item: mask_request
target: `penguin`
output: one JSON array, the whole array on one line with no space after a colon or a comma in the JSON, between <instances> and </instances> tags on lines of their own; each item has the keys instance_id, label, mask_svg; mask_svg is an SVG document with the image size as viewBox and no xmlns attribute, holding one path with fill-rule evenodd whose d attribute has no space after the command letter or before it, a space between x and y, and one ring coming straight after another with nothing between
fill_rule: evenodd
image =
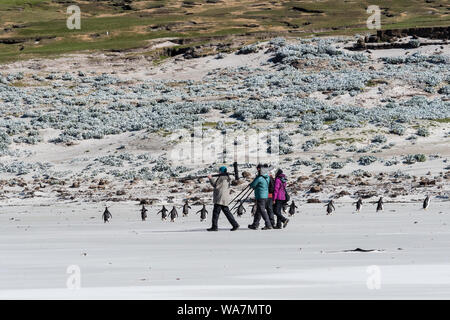
<instances>
[{"instance_id":1,"label":"penguin","mask_svg":"<svg viewBox=\"0 0 450 320\"><path fill-rule=\"evenodd\" d=\"M108 211L108 207L106 207L104 212L102 216L102 217L104 221L104 223L109 222L109 221L112 217L112 216L109 210Z\"/></svg>"},{"instance_id":2,"label":"penguin","mask_svg":"<svg viewBox=\"0 0 450 320\"><path fill-rule=\"evenodd\" d=\"M237 216L240 217L246 212L246 210L244 206L242 201L241 201L238 207L236 213L237 211Z\"/></svg>"},{"instance_id":3,"label":"penguin","mask_svg":"<svg viewBox=\"0 0 450 320\"><path fill-rule=\"evenodd\" d=\"M334 201L332 200L330 200L327 205L324 205L328 208L326 209L327 215L329 215L334 211L336 210L334 206Z\"/></svg>"},{"instance_id":4,"label":"penguin","mask_svg":"<svg viewBox=\"0 0 450 320\"><path fill-rule=\"evenodd\" d=\"M383 206L384 202L383 201L383 197L380 197L377 203L377 205L376 212L381 211L383 210Z\"/></svg>"},{"instance_id":5,"label":"penguin","mask_svg":"<svg viewBox=\"0 0 450 320\"><path fill-rule=\"evenodd\" d=\"M289 216L293 216L295 213L295 209L298 208L295 204L294 201L292 201L290 206L289 209Z\"/></svg>"},{"instance_id":6,"label":"penguin","mask_svg":"<svg viewBox=\"0 0 450 320\"><path fill-rule=\"evenodd\" d=\"M423 209L426 210L429 206L431 200L429 195L427 195L423 202Z\"/></svg>"},{"instance_id":7,"label":"penguin","mask_svg":"<svg viewBox=\"0 0 450 320\"><path fill-rule=\"evenodd\" d=\"M359 212L360 212L361 208L363 203L361 198L359 198L357 202L356 202L352 204L356 204L356 211Z\"/></svg>"},{"instance_id":8,"label":"penguin","mask_svg":"<svg viewBox=\"0 0 450 320\"><path fill-rule=\"evenodd\" d=\"M206 219L208 212L206 209L206 207L204 203L202 209L197 212L196 214L201 213L200 216L200 220L201 222L205 220L206 220Z\"/></svg>"},{"instance_id":9,"label":"penguin","mask_svg":"<svg viewBox=\"0 0 450 320\"><path fill-rule=\"evenodd\" d=\"M161 214L161 216L162 220L166 220L167 216L167 214L168 210L166 209L164 205L163 205L162 209L158 212L157 211L157 216L160 212Z\"/></svg>"},{"instance_id":10,"label":"penguin","mask_svg":"<svg viewBox=\"0 0 450 320\"><path fill-rule=\"evenodd\" d=\"M256 203L255 205L254 203L251 210L251 214L253 218L254 217L256 213L257 209Z\"/></svg>"},{"instance_id":11,"label":"penguin","mask_svg":"<svg viewBox=\"0 0 450 320\"><path fill-rule=\"evenodd\" d=\"M141 217L142 221L145 221L147 217L148 208L147 210L145 207L145 205L142 205L141 212Z\"/></svg>"},{"instance_id":12,"label":"penguin","mask_svg":"<svg viewBox=\"0 0 450 320\"><path fill-rule=\"evenodd\" d=\"M189 206L188 201L187 199L185 203L183 206L183 217L187 217L189 212L189 209L193 209Z\"/></svg>"},{"instance_id":13,"label":"penguin","mask_svg":"<svg viewBox=\"0 0 450 320\"><path fill-rule=\"evenodd\" d=\"M178 217L178 213L175 206L173 206L173 208L170 213L171 222L174 222L177 217Z\"/></svg>"}]
</instances>

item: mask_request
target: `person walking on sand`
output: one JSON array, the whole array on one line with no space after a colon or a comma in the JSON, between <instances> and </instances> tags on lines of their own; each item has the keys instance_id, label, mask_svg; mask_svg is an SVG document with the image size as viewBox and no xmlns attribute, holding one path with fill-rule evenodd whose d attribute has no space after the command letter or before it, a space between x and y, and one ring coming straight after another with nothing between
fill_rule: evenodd
<instances>
[{"instance_id":1,"label":"person walking on sand","mask_svg":"<svg viewBox=\"0 0 450 320\"><path fill-rule=\"evenodd\" d=\"M228 205L230 201L229 199L231 178L229 176L227 172L227 168L223 166L219 168L220 176L214 180L211 174L208 178L210 182L214 189L213 194L213 201L214 205L212 217L212 227L206 230L209 231L218 231L218 223L220 212L223 211L225 215L232 227L231 231L235 231L239 228L239 224L237 223L229 209Z\"/></svg>"},{"instance_id":2,"label":"person walking on sand","mask_svg":"<svg viewBox=\"0 0 450 320\"><path fill-rule=\"evenodd\" d=\"M259 164L257 167L258 173L257 177L253 181L250 186L255 192L256 205L257 207L253 223L248 226L249 229L257 230L259 226L259 223L262 217L265 222L265 227L262 228L262 230L268 230L273 229L271 222L268 215L266 211L266 203L268 199L270 179L267 173L267 168Z\"/></svg>"},{"instance_id":3,"label":"person walking on sand","mask_svg":"<svg viewBox=\"0 0 450 320\"><path fill-rule=\"evenodd\" d=\"M282 215L281 211L284 204L286 200L286 184L287 180L281 169L278 169L275 176L275 182L273 198L273 202L275 207L274 209L274 213L277 218L277 223L275 227L277 229L281 229L281 227L285 228L289 221L290 220Z\"/></svg>"}]
</instances>

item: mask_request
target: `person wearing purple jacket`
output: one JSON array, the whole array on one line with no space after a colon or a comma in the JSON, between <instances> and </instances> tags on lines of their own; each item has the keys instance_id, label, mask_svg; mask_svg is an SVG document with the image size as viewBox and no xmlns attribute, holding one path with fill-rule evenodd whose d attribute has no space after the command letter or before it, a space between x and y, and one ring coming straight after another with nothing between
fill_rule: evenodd
<instances>
[{"instance_id":1,"label":"person wearing purple jacket","mask_svg":"<svg viewBox=\"0 0 450 320\"><path fill-rule=\"evenodd\" d=\"M285 228L289 221L289 220L281 214L282 207L286 199L286 184L287 180L281 169L278 169L275 178L275 184L273 198L273 202L275 206L274 214L276 215L277 219L277 223L275 227L277 229L281 229L281 227Z\"/></svg>"}]
</instances>

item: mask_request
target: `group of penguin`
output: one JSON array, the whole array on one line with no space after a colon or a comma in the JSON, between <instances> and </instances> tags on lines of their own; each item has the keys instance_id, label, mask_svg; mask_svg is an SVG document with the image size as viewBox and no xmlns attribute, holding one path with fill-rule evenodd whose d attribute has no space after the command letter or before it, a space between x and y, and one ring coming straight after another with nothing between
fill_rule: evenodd
<instances>
[{"instance_id":1,"label":"group of penguin","mask_svg":"<svg viewBox=\"0 0 450 320\"><path fill-rule=\"evenodd\" d=\"M325 205L326 209L326 214L329 215L334 211L337 209L334 206L334 202L335 201L331 200ZM360 198L355 202L354 201L353 205L356 205L356 212L360 212L362 207L363 202L361 198ZM377 207L376 212L383 210L383 203L384 205L383 199L381 196L377 203Z\"/></svg>"},{"instance_id":2,"label":"group of penguin","mask_svg":"<svg viewBox=\"0 0 450 320\"><path fill-rule=\"evenodd\" d=\"M178 216L178 213L176 208L174 205L171 211L169 212L164 205L163 205L161 210L157 212L157 215L161 213L161 219L166 220L168 216L169 217L173 223ZM204 203L202 209L196 212L196 214L200 213L200 221L205 221L208 213L206 209L206 205ZM189 212L189 209L192 209L189 205L187 200L183 206L182 213L183 211L183 217L187 216ZM147 213L146 215L147 210L143 204L141 211L141 217L144 222L147 217Z\"/></svg>"},{"instance_id":3,"label":"group of penguin","mask_svg":"<svg viewBox=\"0 0 450 320\"><path fill-rule=\"evenodd\" d=\"M161 212L161 220L167 220L167 217L170 217L171 222L174 222L177 217L179 216L175 205L170 212L167 208L163 205L161 210L157 212L158 216ZM200 213L200 222L206 220L208 213L205 203L201 209L195 213L197 214ZM334 201L330 200L325 206L327 215L329 215L336 210L334 206ZM102 216L104 223L108 222L113 217L107 206ZM241 217L246 211L242 200L236 210L237 217ZM184 217L188 216L189 210L191 208L187 200L183 206L182 212ZM142 221L145 221L147 218L147 214L148 210L143 204L140 212ZM298 208L293 200L289 206L289 216L293 216L295 213L295 209ZM383 205L384 205L383 197L380 197L377 203L376 213L384 209ZM361 198L352 204L356 205L356 211L360 213L363 203ZM427 195L423 202L423 209L427 209L430 203L431 199L429 195ZM254 216L256 212L256 204L253 204L251 212L252 216ZM285 214L288 206L286 202L282 209Z\"/></svg>"},{"instance_id":4,"label":"group of penguin","mask_svg":"<svg viewBox=\"0 0 450 320\"><path fill-rule=\"evenodd\" d=\"M161 210L157 212L157 216L161 213L162 220L167 220L167 217L171 217L170 218L173 223L179 215L175 205L170 212L167 208L163 205ZM104 223L108 222L113 217L107 206L102 216ZM200 217L201 221L207 220L206 219L208 212L204 203L202 209L197 212L197 214L200 213ZM141 210L140 209L141 217L142 221L146 221L148 210L143 203ZM189 205L187 200L183 206L183 215L184 217L188 215L189 209L193 209Z\"/></svg>"},{"instance_id":5,"label":"group of penguin","mask_svg":"<svg viewBox=\"0 0 450 320\"><path fill-rule=\"evenodd\" d=\"M157 215L161 214L161 218L164 222L169 216L172 223L179 216L175 205L170 212L164 205L163 205L160 211L157 212ZM206 220L208 213L205 203L202 207L196 214L200 214L200 222ZM106 207L103 213L102 218L105 223L109 221L112 217L108 207ZM184 217L188 216L189 212L189 209L192 209L187 200L183 205L182 212ZM238 206L236 212L239 217L243 215L246 211L242 201ZM146 221L148 209L143 204L140 212L142 221ZM291 216L295 214L295 210L297 207L293 200L289 208L289 215ZM254 204L251 211L253 217L256 212L256 205ZM287 205L283 207L283 211L285 212Z\"/></svg>"},{"instance_id":6,"label":"group of penguin","mask_svg":"<svg viewBox=\"0 0 450 320\"><path fill-rule=\"evenodd\" d=\"M329 215L334 211L336 210L334 206L334 201L330 200L326 206L325 204L327 215ZM377 212L382 211L384 208L384 204L383 197L380 197L376 204L377 204L376 211ZM352 204L356 205L356 212L360 212L362 207L363 202L361 198L360 197L357 201ZM430 203L431 199L429 195L427 195L423 202L423 206L422 206L424 210L428 208Z\"/></svg>"}]
</instances>

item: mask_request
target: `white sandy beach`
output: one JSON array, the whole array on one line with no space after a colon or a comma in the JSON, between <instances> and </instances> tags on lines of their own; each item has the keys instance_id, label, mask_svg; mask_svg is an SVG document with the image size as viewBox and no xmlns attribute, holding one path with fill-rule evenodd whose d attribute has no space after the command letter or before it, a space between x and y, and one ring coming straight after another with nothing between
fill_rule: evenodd
<instances>
[{"instance_id":1,"label":"white sandy beach","mask_svg":"<svg viewBox=\"0 0 450 320\"><path fill-rule=\"evenodd\" d=\"M102 208L95 204L63 203L47 206L16 206L0 208L0 299L317 299L394 299L398 298L419 299L448 299L450 295L450 258L447 253L450 241L449 202L433 202L427 211L421 210L421 203L387 203L384 211L376 214L374 204L365 203L361 213L355 215L353 206L349 202L337 204L334 215L326 216L323 204L302 204L286 229L269 231L253 231L246 228L251 219L249 213L238 219L242 229L232 233L225 218L220 219L220 231L216 233L204 232L210 221L201 223L195 213L200 208L194 207L188 218L179 217L176 222L162 221L155 214L158 207L151 207L148 221L141 222L135 203L120 203L111 208L113 219L105 225L101 219ZM78 265L81 272L81 289L68 289L66 283L70 275L65 272L70 265ZM342 252L356 249L377 250L370 252Z\"/></svg>"}]
</instances>

